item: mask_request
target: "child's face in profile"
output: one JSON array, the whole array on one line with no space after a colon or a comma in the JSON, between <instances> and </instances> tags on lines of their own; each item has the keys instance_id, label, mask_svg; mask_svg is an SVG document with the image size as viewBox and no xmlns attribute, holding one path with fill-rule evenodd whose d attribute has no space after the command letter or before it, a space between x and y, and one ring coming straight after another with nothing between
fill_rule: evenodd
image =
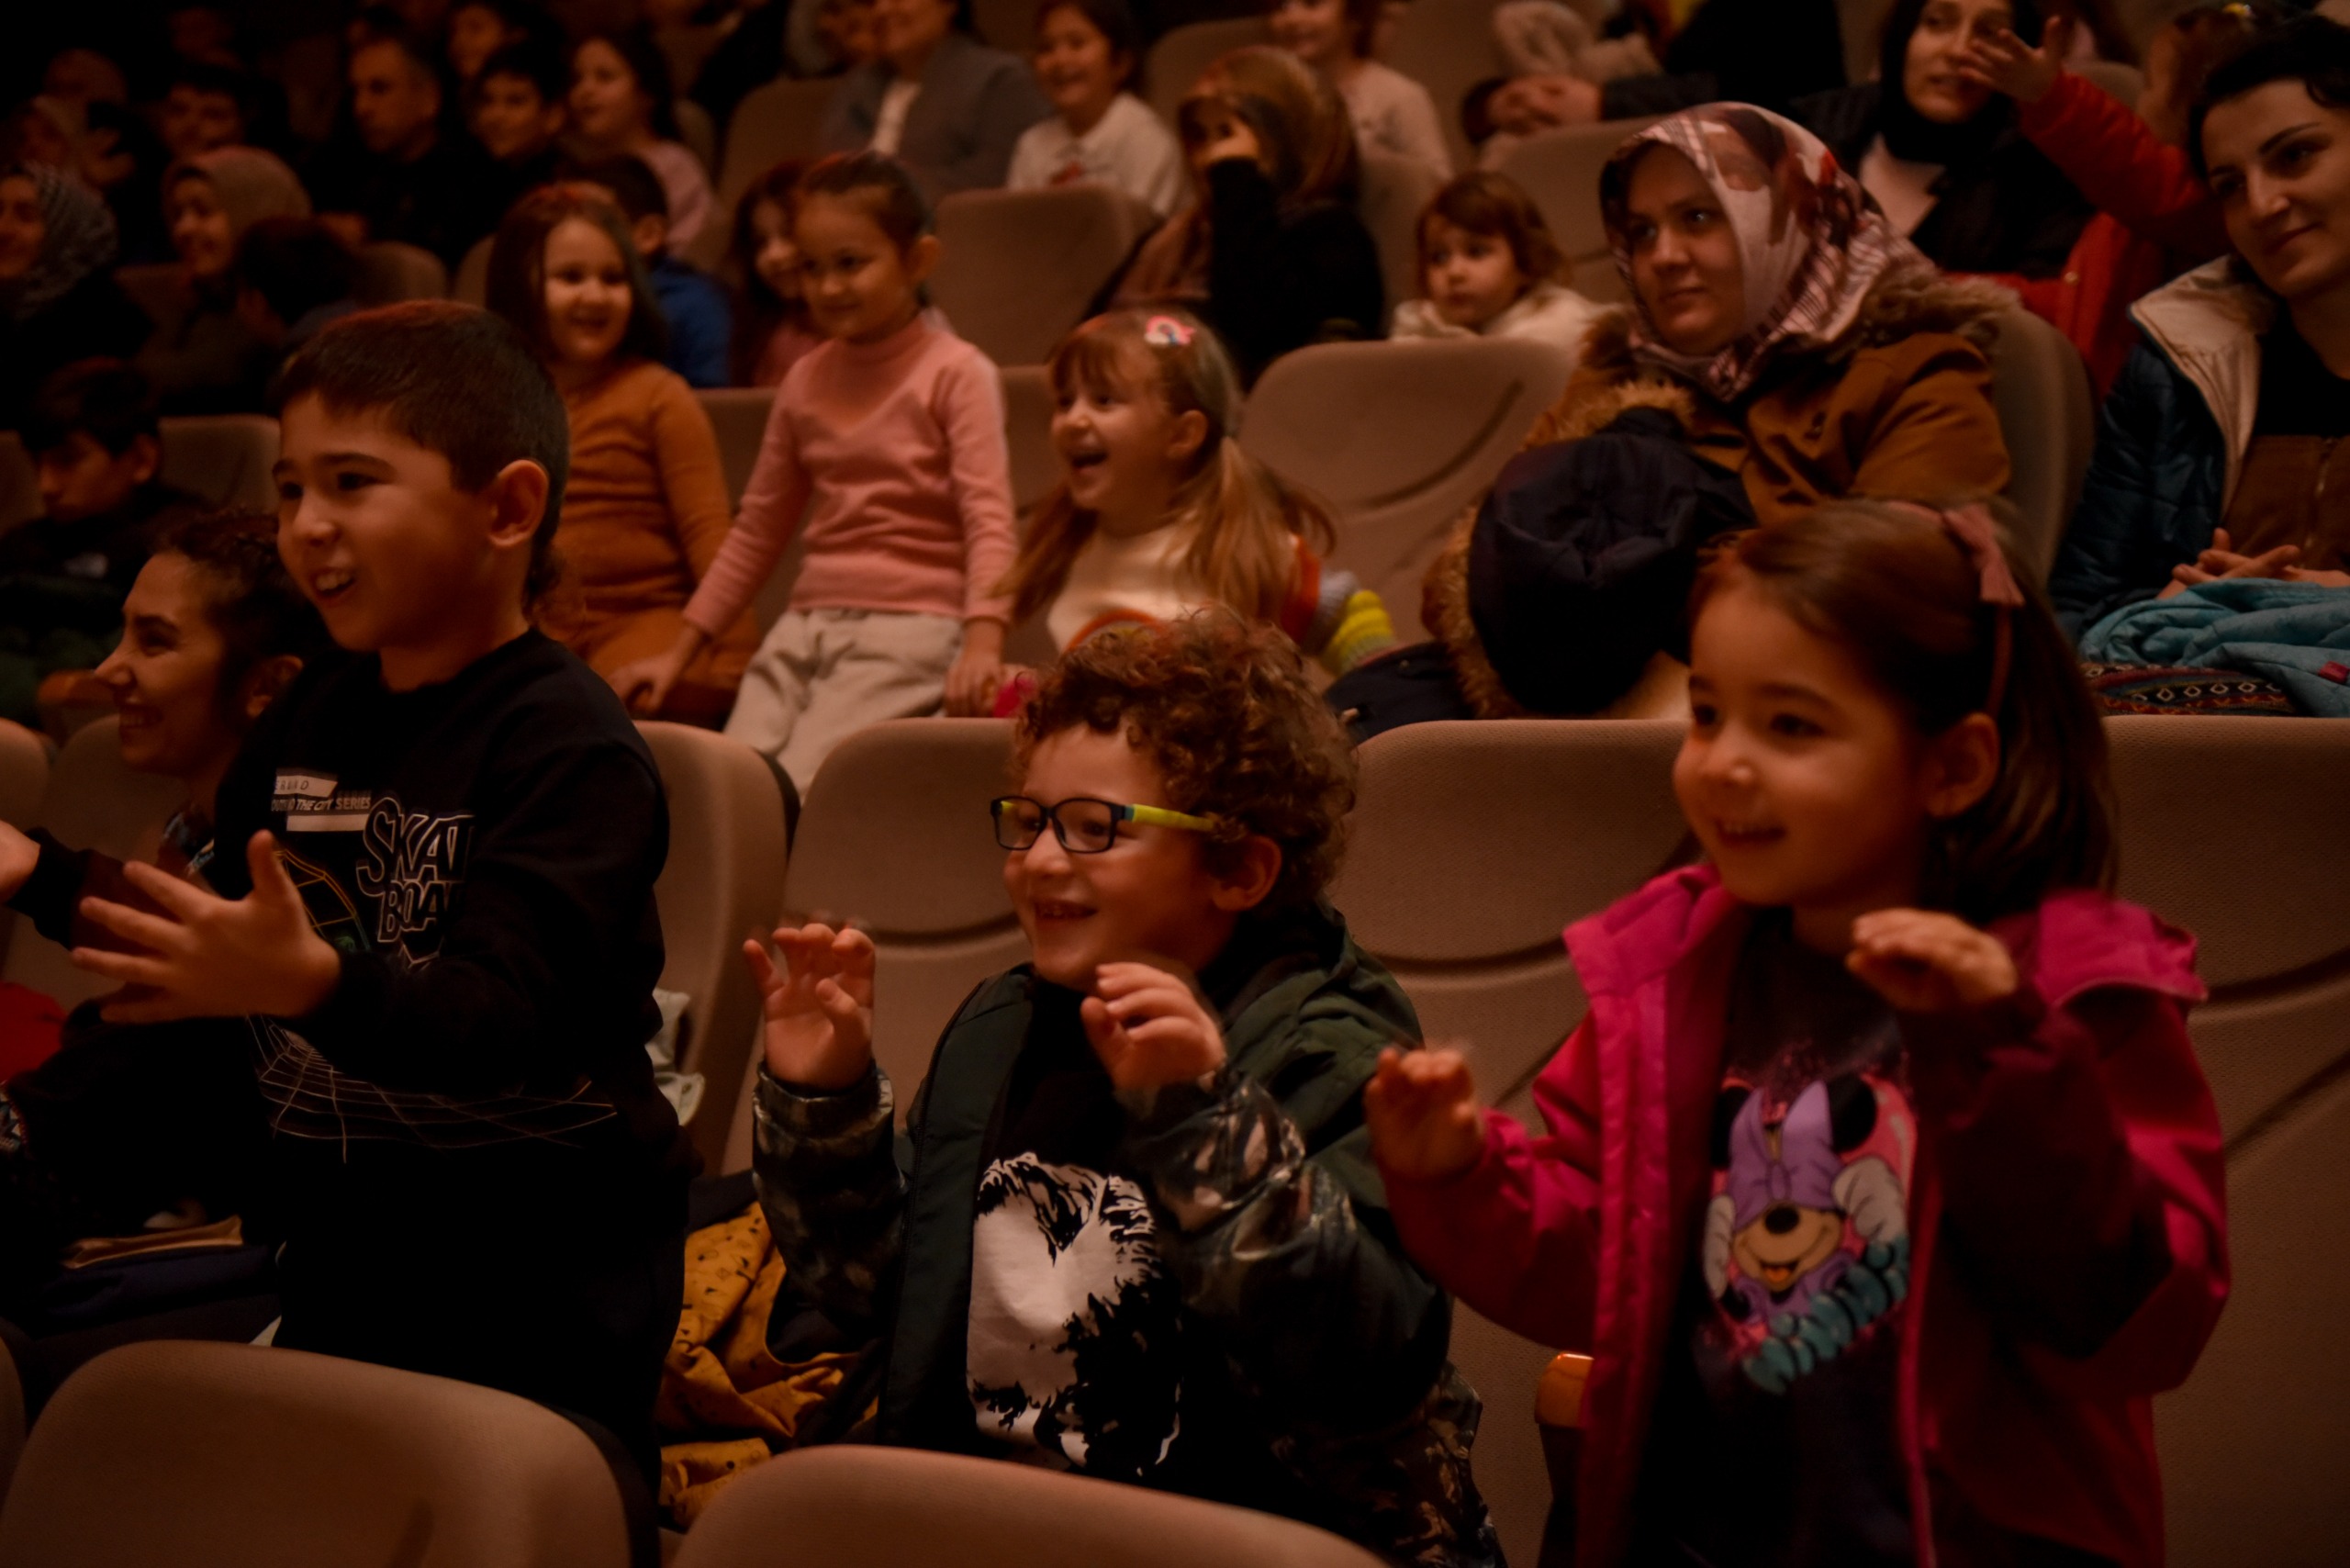
<instances>
[{"instance_id":1,"label":"child's face in profile","mask_svg":"<svg viewBox=\"0 0 2350 1568\"><path fill-rule=\"evenodd\" d=\"M240 745L242 730L223 709L220 678L227 648L215 622L201 568L184 556L168 551L150 557L124 602L124 636L95 673L112 696L119 719L119 751L124 764L135 770L186 779L199 778L225 767Z\"/></svg>"},{"instance_id":2,"label":"child's face in profile","mask_svg":"<svg viewBox=\"0 0 2350 1568\"><path fill-rule=\"evenodd\" d=\"M114 454L87 431L71 431L62 445L39 454L37 461L38 482L47 516L58 521L76 522L110 513L125 505L138 487L154 476L159 463L159 448L152 437L137 437L122 454Z\"/></svg>"},{"instance_id":3,"label":"child's face in profile","mask_svg":"<svg viewBox=\"0 0 2350 1568\"><path fill-rule=\"evenodd\" d=\"M1450 325L1478 331L1510 307L1528 290L1531 281L1517 264L1514 252L1503 235L1474 233L1437 216L1429 219L1424 259L1424 287L1440 319Z\"/></svg>"},{"instance_id":4,"label":"child's face in profile","mask_svg":"<svg viewBox=\"0 0 2350 1568\"><path fill-rule=\"evenodd\" d=\"M1326 70L1352 56L1351 23L1347 14L1346 0L1276 0L1268 12L1269 28L1274 42L1316 68Z\"/></svg>"},{"instance_id":5,"label":"child's face in profile","mask_svg":"<svg viewBox=\"0 0 2350 1568\"><path fill-rule=\"evenodd\" d=\"M801 257L794 237L790 215L781 203L762 200L752 209L751 225L755 245L752 263L759 278L780 300L794 301L801 297Z\"/></svg>"},{"instance_id":6,"label":"child's face in profile","mask_svg":"<svg viewBox=\"0 0 2350 1568\"><path fill-rule=\"evenodd\" d=\"M1205 865L1200 834L1184 829L1122 822L1111 847L1098 853L1070 854L1048 828L1028 849L1006 852L1005 885L1031 947L1034 969L1045 980L1075 990L1091 991L1098 967L1107 962L1150 958L1169 959L1196 971L1215 958L1231 935L1237 911L1218 908L1219 880ZM1036 746L1019 791L1049 808L1079 796L1121 804L1171 805L1156 767L1122 735L1077 727L1049 736Z\"/></svg>"}]
</instances>

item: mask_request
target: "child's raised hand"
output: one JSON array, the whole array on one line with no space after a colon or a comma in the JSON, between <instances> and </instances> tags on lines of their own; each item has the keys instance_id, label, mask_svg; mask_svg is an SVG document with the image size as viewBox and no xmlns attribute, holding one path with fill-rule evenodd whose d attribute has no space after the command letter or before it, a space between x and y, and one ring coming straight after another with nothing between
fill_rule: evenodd
<instances>
[{"instance_id":1,"label":"child's raised hand","mask_svg":"<svg viewBox=\"0 0 2350 1568\"><path fill-rule=\"evenodd\" d=\"M129 864L123 870L129 882L165 912L159 915L95 898L84 901L81 912L109 933L146 950L128 953L78 947L70 955L76 967L139 990L106 1002L101 1015L109 1022L131 1024L253 1014L300 1019L329 1001L341 979L341 959L335 949L316 933L298 892L278 857L275 838L265 832L254 834L246 849L252 890L243 900L229 901L145 864Z\"/></svg>"},{"instance_id":2,"label":"child's raised hand","mask_svg":"<svg viewBox=\"0 0 2350 1568\"><path fill-rule=\"evenodd\" d=\"M1852 973L1880 993L1897 1011L1935 1013L1994 1003L2014 994L2021 982L2011 954L1996 937L1947 913L1912 909L1887 909L1863 915L1852 924L1853 946L1845 961Z\"/></svg>"},{"instance_id":3,"label":"child's raised hand","mask_svg":"<svg viewBox=\"0 0 2350 1568\"><path fill-rule=\"evenodd\" d=\"M1080 1003L1080 1018L1089 1040L1117 1090L1153 1090L1181 1082L1202 1081L1217 1071L1227 1059L1220 1023L1184 978L1146 962L1126 961L1102 964L1096 970L1095 993Z\"/></svg>"},{"instance_id":4,"label":"child's raised hand","mask_svg":"<svg viewBox=\"0 0 2350 1568\"><path fill-rule=\"evenodd\" d=\"M1382 1167L1398 1175L1423 1181L1440 1180L1468 1170L1482 1158L1487 1135L1470 1069L1460 1052L1447 1048L1425 1048L1408 1051L1391 1047L1382 1052L1377 1071L1364 1090L1365 1113L1376 1156Z\"/></svg>"},{"instance_id":5,"label":"child's raised hand","mask_svg":"<svg viewBox=\"0 0 2350 1568\"><path fill-rule=\"evenodd\" d=\"M846 1089L862 1078L871 1061L875 946L865 932L812 922L804 925L778 927L771 935L783 967L779 968L758 940L745 941L744 954L764 1000L764 1054L769 1074L781 1081L825 1092Z\"/></svg>"},{"instance_id":6,"label":"child's raised hand","mask_svg":"<svg viewBox=\"0 0 2350 1568\"><path fill-rule=\"evenodd\" d=\"M2032 49L2009 28L1970 42L1961 59L1961 73L1970 80L2027 104L2037 102L2052 90L2063 72L2063 62L2071 49L2073 25L2069 18L2052 17L2043 25L2040 48Z\"/></svg>"}]
</instances>

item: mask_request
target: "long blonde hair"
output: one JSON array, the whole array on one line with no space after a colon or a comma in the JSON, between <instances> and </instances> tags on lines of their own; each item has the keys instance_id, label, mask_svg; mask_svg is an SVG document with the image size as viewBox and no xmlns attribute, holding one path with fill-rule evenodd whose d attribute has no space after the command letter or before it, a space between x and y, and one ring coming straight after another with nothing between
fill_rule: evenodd
<instances>
[{"instance_id":1,"label":"long blonde hair","mask_svg":"<svg viewBox=\"0 0 2350 1568\"><path fill-rule=\"evenodd\" d=\"M1335 539L1330 517L1319 503L1290 487L1241 448L1235 436L1240 399L1238 376L1223 345L1204 325L1180 309L1114 311L1083 323L1057 347L1046 368L1057 399L1083 387L1153 396L1171 419L1196 409L1205 418L1208 430L1190 469L1171 498L1168 522L1195 533L1181 569L1190 582L1215 601L1259 621L1276 622L1295 581L1297 539L1326 554ZM1015 620L1024 621L1043 611L1058 595L1096 525L1096 516L1073 503L1065 479L1041 502L1013 568L998 590L1013 599Z\"/></svg>"}]
</instances>

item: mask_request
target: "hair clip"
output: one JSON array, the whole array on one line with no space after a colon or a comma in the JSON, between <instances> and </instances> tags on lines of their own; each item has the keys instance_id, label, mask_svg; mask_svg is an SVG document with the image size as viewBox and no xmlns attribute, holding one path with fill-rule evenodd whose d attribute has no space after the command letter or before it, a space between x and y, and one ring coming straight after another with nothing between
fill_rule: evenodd
<instances>
[{"instance_id":1,"label":"hair clip","mask_svg":"<svg viewBox=\"0 0 2350 1568\"><path fill-rule=\"evenodd\" d=\"M1143 341L1152 346L1165 348L1181 348L1190 346L1195 338L1193 329L1176 318L1166 315L1155 315L1147 319L1142 331Z\"/></svg>"}]
</instances>

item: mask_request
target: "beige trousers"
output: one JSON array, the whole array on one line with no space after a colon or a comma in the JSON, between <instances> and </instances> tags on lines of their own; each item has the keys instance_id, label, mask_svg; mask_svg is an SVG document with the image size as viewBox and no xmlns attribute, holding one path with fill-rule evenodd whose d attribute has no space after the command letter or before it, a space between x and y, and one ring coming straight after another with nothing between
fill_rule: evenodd
<instances>
[{"instance_id":1,"label":"beige trousers","mask_svg":"<svg viewBox=\"0 0 2350 1568\"><path fill-rule=\"evenodd\" d=\"M943 704L946 677L961 649L963 622L956 618L920 613L822 609L786 611L770 629L744 672L725 734L774 757L805 797L825 756L851 734L881 721L935 713Z\"/></svg>"}]
</instances>

